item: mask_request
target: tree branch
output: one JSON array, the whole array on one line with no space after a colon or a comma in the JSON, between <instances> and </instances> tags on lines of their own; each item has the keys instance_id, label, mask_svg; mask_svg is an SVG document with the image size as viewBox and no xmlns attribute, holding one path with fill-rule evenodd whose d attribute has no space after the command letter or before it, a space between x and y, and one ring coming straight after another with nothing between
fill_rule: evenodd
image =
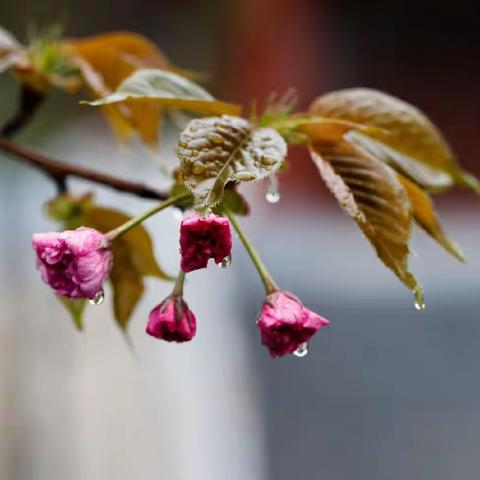
<instances>
[{"instance_id":1,"label":"tree branch","mask_svg":"<svg viewBox=\"0 0 480 480\"><path fill-rule=\"evenodd\" d=\"M66 178L71 176L88 180L92 182L107 186L118 191L135 195L139 197L149 199L164 200L169 197L168 193L159 191L151 188L143 184L131 182L85 168L74 165L69 165L19 145L12 141L4 137L0 137L0 150L5 152L39 169L55 181L57 185L65 185Z\"/></svg>"},{"instance_id":2,"label":"tree branch","mask_svg":"<svg viewBox=\"0 0 480 480\"><path fill-rule=\"evenodd\" d=\"M15 114L0 130L0 136L11 138L29 122L36 112L44 99L44 95L22 84L19 93L19 100L17 110Z\"/></svg>"}]
</instances>

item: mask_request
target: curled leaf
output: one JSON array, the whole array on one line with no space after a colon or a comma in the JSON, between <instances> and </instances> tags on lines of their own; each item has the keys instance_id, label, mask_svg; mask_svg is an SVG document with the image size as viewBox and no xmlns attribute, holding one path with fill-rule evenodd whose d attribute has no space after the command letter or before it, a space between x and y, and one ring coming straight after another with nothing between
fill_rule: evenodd
<instances>
[{"instance_id":1,"label":"curled leaf","mask_svg":"<svg viewBox=\"0 0 480 480\"><path fill-rule=\"evenodd\" d=\"M156 69L143 69L137 71L129 77L118 87L114 93L98 100L86 103L97 106L129 101L147 102L165 107L189 111L204 115L238 114L241 110L239 106L215 100L206 90L193 82L175 73Z\"/></svg>"},{"instance_id":2,"label":"curled leaf","mask_svg":"<svg viewBox=\"0 0 480 480\"><path fill-rule=\"evenodd\" d=\"M382 162L373 158L364 156L346 142L331 146L325 146L321 149L315 146L310 147L312 158L326 184L344 210L357 224L376 250L377 254L386 266L392 270L403 283L413 291L418 305L423 305L423 296L422 289L412 274L408 270L408 243L411 232L412 216L409 199L405 190L394 171Z\"/></svg>"},{"instance_id":3,"label":"curled leaf","mask_svg":"<svg viewBox=\"0 0 480 480\"><path fill-rule=\"evenodd\" d=\"M456 243L448 238L439 221L432 202L429 195L415 184L399 174L398 178L404 187L411 203L413 216L416 221L422 228L451 254L459 260L465 262L465 257Z\"/></svg>"},{"instance_id":4,"label":"curled leaf","mask_svg":"<svg viewBox=\"0 0 480 480\"><path fill-rule=\"evenodd\" d=\"M273 128L261 128L257 129L249 122L243 118L223 115L225 116L192 120L181 134L177 154L180 160L182 177L186 187L194 194L196 207L200 209L215 207L222 199L226 182L254 181L265 178L275 172L280 166L286 155L287 147L282 137Z\"/></svg>"},{"instance_id":5,"label":"curled leaf","mask_svg":"<svg viewBox=\"0 0 480 480\"><path fill-rule=\"evenodd\" d=\"M480 183L469 174L462 170L450 148L438 129L422 112L415 107L399 99L378 91L364 88L354 88L329 93L316 99L310 109L311 114L349 121L376 128L368 132L348 132L345 138L357 147L366 151L371 155L387 163L424 188L433 191L445 189L455 183L466 186L480 193Z\"/></svg>"}]
</instances>

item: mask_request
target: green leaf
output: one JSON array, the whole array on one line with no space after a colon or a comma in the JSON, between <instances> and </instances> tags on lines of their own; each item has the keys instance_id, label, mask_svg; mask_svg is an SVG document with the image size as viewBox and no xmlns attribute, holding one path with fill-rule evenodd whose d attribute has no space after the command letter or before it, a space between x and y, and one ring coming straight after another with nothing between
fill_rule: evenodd
<instances>
[{"instance_id":1,"label":"green leaf","mask_svg":"<svg viewBox=\"0 0 480 480\"><path fill-rule=\"evenodd\" d=\"M129 101L152 102L166 107L189 111L204 115L238 114L241 110L239 106L215 100L206 90L193 82L172 72L156 69L142 69L135 72L120 84L114 93L101 99L90 102L82 102L95 106Z\"/></svg>"},{"instance_id":2,"label":"green leaf","mask_svg":"<svg viewBox=\"0 0 480 480\"><path fill-rule=\"evenodd\" d=\"M231 212L241 216L245 216L250 213L250 209L249 205L244 197L240 193L233 189L226 189L224 193L223 199L221 203L218 207L218 211L217 213L221 214L223 208L227 208Z\"/></svg>"},{"instance_id":3,"label":"green leaf","mask_svg":"<svg viewBox=\"0 0 480 480\"><path fill-rule=\"evenodd\" d=\"M151 239L143 226L138 225L113 242L112 249L114 261L110 274L110 279L113 289L113 304L115 319L122 330L126 329L129 320L144 291L143 277L152 276L167 280L173 279L161 269L155 259ZM85 213L85 224L102 232L107 232L119 226L129 220L128 216L115 210L99 207L92 207Z\"/></svg>"},{"instance_id":4,"label":"green leaf","mask_svg":"<svg viewBox=\"0 0 480 480\"><path fill-rule=\"evenodd\" d=\"M180 160L182 178L186 186L195 195L195 203L197 210L216 206L222 199L226 182L255 181L269 176L279 168L287 153L287 146L282 137L273 128L261 128L257 129L249 122L243 118L224 115L220 117L215 117L192 120L181 134L177 154Z\"/></svg>"},{"instance_id":5,"label":"green leaf","mask_svg":"<svg viewBox=\"0 0 480 480\"><path fill-rule=\"evenodd\" d=\"M84 327L83 322L83 314L86 304L87 303L85 299L77 299L73 300L65 297L57 297L71 315L72 319L77 330L82 331Z\"/></svg>"},{"instance_id":6,"label":"green leaf","mask_svg":"<svg viewBox=\"0 0 480 480\"><path fill-rule=\"evenodd\" d=\"M344 210L357 224L376 250L378 256L388 268L392 270L403 283L413 291L418 305L423 307L423 292L415 277L409 272L407 263L409 251L408 244L411 232L412 218L411 206L406 192L396 173L389 166L378 160L364 155L347 143L340 143L333 146L312 146L310 150L313 160L326 184Z\"/></svg>"},{"instance_id":7,"label":"green leaf","mask_svg":"<svg viewBox=\"0 0 480 480\"><path fill-rule=\"evenodd\" d=\"M329 93L316 99L310 108L310 112L315 115L349 121L376 128L368 132L351 131L345 135L345 139L370 155L387 163L407 177L424 188L433 191L442 190L456 183L480 193L480 182L460 167L453 153L437 127L417 108L397 98L378 91L364 88L354 88Z\"/></svg>"}]
</instances>

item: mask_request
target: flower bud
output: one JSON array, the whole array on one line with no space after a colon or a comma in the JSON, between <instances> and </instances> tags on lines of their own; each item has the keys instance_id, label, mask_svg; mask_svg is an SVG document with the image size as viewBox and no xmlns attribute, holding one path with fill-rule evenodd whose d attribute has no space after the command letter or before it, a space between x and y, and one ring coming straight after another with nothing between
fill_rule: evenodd
<instances>
[{"instance_id":1,"label":"flower bud","mask_svg":"<svg viewBox=\"0 0 480 480\"><path fill-rule=\"evenodd\" d=\"M161 303L154 308L150 313L146 331L151 336L171 342L183 342L190 341L194 336L196 332L196 319L186 303L181 296L175 295L170 295Z\"/></svg>"},{"instance_id":2,"label":"flower bud","mask_svg":"<svg viewBox=\"0 0 480 480\"><path fill-rule=\"evenodd\" d=\"M207 267L208 261L212 257L217 264L220 264L224 258L229 256L231 251L232 241L230 225L227 219L218 215L212 214L204 218L195 212L187 217L181 222L180 233L181 268L184 272L188 272Z\"/></svg>"},{"instance_id":3,"label":"flower bud","mask_svg":"<svg viewBox=\"0 0 480 480\"><path fill-rule=\"evenodd\" d=\"M37 268L41 274L43 281L53 288L57 295L74 299L85 298L92 299L101 291L103 282L111 267L112 261L112 255L106 237L96 230L91 228L82 227L75 230L69 230L62 232L37 233L32 236L32 244L37 256Z\"/></svg>"},{"instance_id":4,"label":"flower bud","mask_svg":"<svg viewBox=\"0 0 480 480\"><path fill-rule=\"evenodd\" d=\"M260 331L262 344L268 347L271 357L278 357L295 352L302 344L306 342L321 328L329 324L328 320L309 310L292 294L288 292L280 290L272 293L267 296L257 322Z\"/></svg>"}]
</instances>

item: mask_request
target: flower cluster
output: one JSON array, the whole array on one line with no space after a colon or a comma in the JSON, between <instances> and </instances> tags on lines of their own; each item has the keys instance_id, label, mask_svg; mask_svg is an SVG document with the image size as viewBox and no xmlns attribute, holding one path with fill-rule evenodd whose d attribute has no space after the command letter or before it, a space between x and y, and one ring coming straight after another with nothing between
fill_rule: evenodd
<instances>
[{"instance_id":1,"label":"flower cluster","mask_svg":"<svg viewBox=\"0 0 480 480\"><path fill-rule=\"evenodd\" d=\"M37 255L37 266L45 283L51 286L57 295L73 299L84 298L93 299L102 289L102 285L112 265L112 255L110 243L115 236L103 234L94 229L82 227L76 230L68 230L61 233L52 232L34 235L32 243ZM146 330L149 335L171 342L183 342L190 341L196 333L196 318L183 298L183 285L185 273L207 267L210 258L218 264L231 255L232 239L229 221L225 218L211 213L204 217L194 213L184 218L181 223L180 232L181 272L172 293L151 311ZM268 349L272 357L278 357L297 352L321 328L329 324L329 321L306 308L293 294L279 289L273 283L267 290L267 296L257 322L262 342Z\"/></svg>"}]
</instances>

